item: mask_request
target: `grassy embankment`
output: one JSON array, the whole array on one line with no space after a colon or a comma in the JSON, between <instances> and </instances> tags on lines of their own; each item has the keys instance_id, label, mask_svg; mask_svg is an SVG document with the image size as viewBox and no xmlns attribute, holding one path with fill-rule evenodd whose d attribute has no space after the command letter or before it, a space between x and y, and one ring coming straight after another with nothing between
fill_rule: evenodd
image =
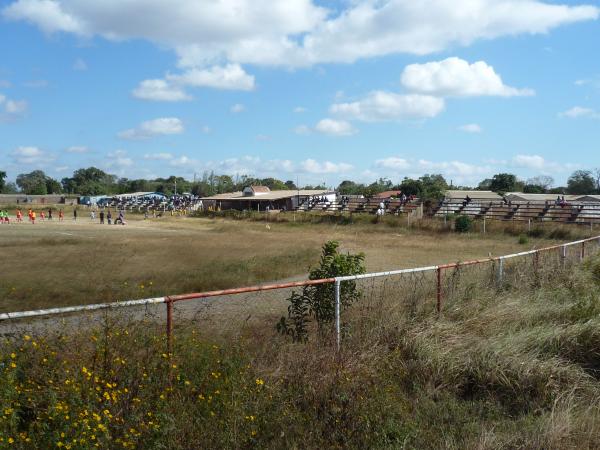
<instances>
[{"instance_id":1,"label":"grassy embankment","mask_svg":"<svg viewBox=\"0 0 600 450\"><path fill-rule=\"evenodd\" d=\"M345 334L341 353L336 355L327 335L319 340L313 333L308 344L293 344L274 332L274 321L230 335L179 322L172 356L166 353L166 341L148 323L125 329L115 324L66 336L17 336L2 343L0 381L0 446L22 448L363 448L597 448L600 444L600 331L600 257L590 258L584 265L561 269L551 255L540 269L527 261L506 267L504 282L498 284L493 271L473 269L448 276L455 284L445 291L445 309L439 317L433 311L434 296L430 289L414 293L400 285L363 299L351 310L344 312ZM414 295L421 301L418 305L407 300Z\"/></svg>"}]
</instances>

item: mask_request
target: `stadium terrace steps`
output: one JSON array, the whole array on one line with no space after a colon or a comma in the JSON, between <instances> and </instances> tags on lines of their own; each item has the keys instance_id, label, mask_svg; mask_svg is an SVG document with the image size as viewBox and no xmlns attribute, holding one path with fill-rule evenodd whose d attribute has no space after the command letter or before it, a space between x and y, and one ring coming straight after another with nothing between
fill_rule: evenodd
<instances>
[{"instance_id":1,"label":"stadium terrace steps","mask_svg":"<svg viewBox=\"0 0 600 450\"><path fill-rule=\"evenodd\" d=\"M523 221L552 221L570 223L600 223L600 204L584 202L573 202L561 206L551 202L488 202L472 201L465 204L465 201L457 201L443 201L434 211L433 216L443 216L449 214L461 214L480 219L512 220Z\"/></svg>"}]
</instances>

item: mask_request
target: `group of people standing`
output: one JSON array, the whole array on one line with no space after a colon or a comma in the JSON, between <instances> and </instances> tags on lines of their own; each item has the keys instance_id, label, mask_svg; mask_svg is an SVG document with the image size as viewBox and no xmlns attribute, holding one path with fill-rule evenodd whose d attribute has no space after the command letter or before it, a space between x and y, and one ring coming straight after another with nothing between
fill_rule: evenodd
<instances>
[{"instance_id":1,"label":"group of people standing","mask_svg":"<svg viewBox=\"0 0 600 450\"><path fill-rule=\"evenodd\" d=\"M47 214L45 210L39 211L39 220L42 221L49 220L53 220L53 212L52 208L49 208ZM38 218L38 213L30 207L27 213L28 219L30 223L34 224ZM5 209L0 216L1 222L4 223L10 223L10 218L7 211ZM23 212L19 207L16 212L16 222L23 222ZM64 218L64 213L61 208L58 213L58 220L63 222Z\"/></svg>"},{"instance_id":2,"label":"group of people standing","mask_svg":"<svg viewBox=\"0 0 600 450\"><path fill-rule=\"evenodd\" d=\"M49 207L46 214L46 210L44 210L37 212L30 207L27 212L28 221L33 224L35 224L37 220L42 221L49 220L53 220L53 209ZM99 213L100 224L105 224L105 218L108 225L113 224L113 216L110 208L106 213L103 209ZM10 224L10 217L7 210L0 210L0 224ZM120 210L117 217L114 221L114 224L126 224L124 215L124 211ZM24 220L24 213L21 208L18 208L15 215L17 223L22 223ZM58 221L64 221L64 212L61 208L58 212ZM76 207L73 211L73 221L77 221L78 215L78 211ZM96 211L91 211L90 216L93 222L96 220Z\"/></svg>"},{"instance_id":3,"label":"group of people standing","mask_svg":"<svg viewBox=\"0 0 600 450\"><path fill-rule=\"evenodd\" d=\"M104 209L99 211L98 216L100 224L105 224L105 218L108 225L113 224L113 217L112 213L110 209L105 213ZM118 215L116 219L114 220L114 224L119 224L124 225L126 224L123 210L120 210ZM92 221L96 221L96 211L92 210L90 213L90 217Z\"/></svg>"}]
</instances>

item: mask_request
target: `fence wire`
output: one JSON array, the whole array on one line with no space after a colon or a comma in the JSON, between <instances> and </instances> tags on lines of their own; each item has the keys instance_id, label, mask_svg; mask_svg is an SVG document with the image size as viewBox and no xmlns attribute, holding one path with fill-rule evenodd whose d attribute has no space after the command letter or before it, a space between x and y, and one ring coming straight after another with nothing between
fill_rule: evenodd
<instances>
[{"instance_id":1,"label":"fence wire","mask_svg":"<svg viewBox=\"0 0 600 450\"><path fill-rule=\"evenodd\" d=\"M341 297L340 339L359 339L365 341L382 334L377 330L392 327L400 327L404 321L435 317L439 313L451 312L467 301L492 301L496 292L534 288L560 279L585 257L600 254L600 238L534 252L481 261L476 263L468 262L381 274L366 274L353 281L339 281L345 296L344 283L354 283L359 296L350 304ZM170 330L176 339L179 330L191 330L210 341L255 340L275 342L279 339L287 340L294 337L290 298L303 292L303 287L296 286L267 290L206 297L173 302L172 314L168 317L168 306L161 297L144 305L116 307L66 314L20 319L0 320L0 336L9 339L28 335L61 336L82 333L101 335L116 329L125 330L134 334L139 330L166 340ZM332 313L327 316L328 320L319 326L309 308L305 313L305 330L309 339L332 344L337 338ZM321 285L326 295L329 309L333 311L335 299L333 281ZM290 328L281 327L282 318Z\"/></svg>"}]
</instances>

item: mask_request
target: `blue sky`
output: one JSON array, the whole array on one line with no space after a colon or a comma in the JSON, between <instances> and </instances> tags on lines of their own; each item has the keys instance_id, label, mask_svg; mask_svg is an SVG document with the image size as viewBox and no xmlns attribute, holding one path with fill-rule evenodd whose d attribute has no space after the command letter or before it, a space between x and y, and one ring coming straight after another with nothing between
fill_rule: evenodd
<instances>
[{"instance_id":1,"label":"blue sky","mask_svg":"<svg viewBox=\"0 0 600 450\"><path fill-rule=\"evenodd\" d=\"M202 0L103 0L0 0L0 166L13 180L17 174L40 168L55 178L69 177L74 169L93 165L127 178L179 175L190 178L205 171L296 179L302 184L325 183L332 186L347 178L368 183L381 176L397 181L405 177L439 172L457 184L473 184L495 173L509 171L525 179L539 174L550 175L561 185L573 170L600 168L600 61L598 57L600 3L521 0L358 0L338 1L287 0L279 3L262 0L236 0L217 2Z\"/></svg>"}]
</instances>

